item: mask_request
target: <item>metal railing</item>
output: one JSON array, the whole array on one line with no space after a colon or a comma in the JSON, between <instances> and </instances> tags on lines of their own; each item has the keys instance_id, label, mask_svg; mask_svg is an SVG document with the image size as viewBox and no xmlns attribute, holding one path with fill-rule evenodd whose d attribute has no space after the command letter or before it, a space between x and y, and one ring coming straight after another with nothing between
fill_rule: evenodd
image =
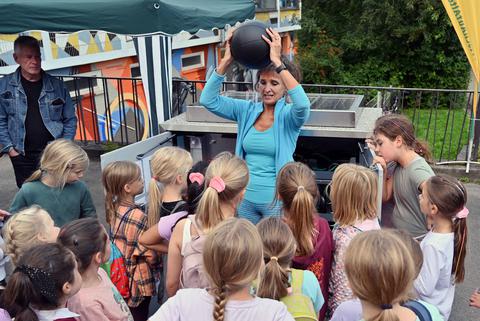
<instances>
[{"instance_id":1,"label":"metal railing","mask_svg":"<svg viewBox=\"0 0 480 321\"><path fill-rule=\"evenodd\" d=\"M364 94L363 106L381 108L386 113L401 113L409 116L415 126L417 138L427 141L429 145L435 162L467 161L466 148L472 127L471 122L473 110L473 91L462 90L359 86L304 84L304 89L308 93L347 94ZM150 136L152 127L147 103L140 78L100 77L68 75L70 76L56 76L65 82L77 107L78 125L76 139L83 142L103 143L108 142L124 145L142 140ZM171 115L175 116L185 111L186 105L197 103L205 82L201 80L193 81L175 78L173 82ZM225 81L222 90L253 91L253 84L247 82ZM472 160L477 160L480 128L480 121L476 121L474 148Z\"/></svg>"},{"instance_id":2,"label":"metal railing","mask_svg":"<svg viewBox=\"0 0 480 321\"><path fill-rule=\"evenodd\" d=\"M412 121L415 127L417 138L428 143L434 161L438 162L467 161L467 151L468 139L472 130L471 121L473 114L473 91L448 89L409 88L363 86L326 85L315 84L302 84L307 93L343 94L359 94L364 95L363 107L381 107L384 113L399 113L407 115ZM183 86L177 86L177 90L173 97L177 97L188 94L184 105L188 104L197 103L205 81L190 81L182 80ZM252 90L254 84L246 82L224 82L222 90ZM476 127L472 160L476 160L478 156L480 121L475 122ZM177 107L180 112L186 106Z\"/></svg>"},{"instance_id":3,"label":"metal railing","mask_svg":"<svg viewBox=\"0 0 480 321\"><path fill-rule=\"evenodd\" d=\"M139 141L150 136L151 125L142 85L141 78L101 77L79 76L56 76L65 82L76 108L78 121L76 140L95 143L112 142L124 145Z\"/></svg>"}]
</instances>

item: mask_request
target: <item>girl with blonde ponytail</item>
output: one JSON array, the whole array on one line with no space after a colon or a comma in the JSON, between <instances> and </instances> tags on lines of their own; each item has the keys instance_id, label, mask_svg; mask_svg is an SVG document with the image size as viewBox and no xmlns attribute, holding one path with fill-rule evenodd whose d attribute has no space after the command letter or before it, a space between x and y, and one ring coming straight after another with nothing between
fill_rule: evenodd
<instances>
[{"instance_id":1,"label":"girl with blonde ponytail","mask_svg":"<svg viewBox=\"0 0 480 321\"><path fill-rule=\"evenodd\" d=\"M200 287L207 287L207 278L202 274L201 254L203 250L203 242L206 236L214 227L227 218L235 216L237 207L243 197L249 178L248 169L244 161L228 152L224 152L216 156L207 168L205 176L205 189L197 207L196 215L190 215L175 226L170 240L168 252L168 264L166 282L167 293L170 297L175 294L179 288Z\"/></svg>"},{"instance_id":2,"label":"girl with blonde ponytail","mask_svg":"<svg viewBox=\"0 0 480 321\"><path fill-rule=\"evenodd\" d=\"M221 222L212 229L206 239L202 257L204 268L209 281L209 289L192 288L179 290L176 295L163 304L157 312L148 321L224 321L293 321L284 304L270 299L256 297L251 294L251 287L253 280L257 278L263 263L262 243L258 232L253 224L244 219L229 218Z\"/></svg>"},{"instance_id":3,"label":"girl with blonde ponytail","mask_svg":"<svg viewBox=\"0 0 480 321\"><path fill-rule=\"evenodd\" d=\"M24 208L33 205L38 205L47 211L51 216L57 226L61 226L74 220L85 217L96 217L96 211L89 191L86 185L80 180L83 176L89 165L89 160L87 155L83 149L70 140L63 139L59 139L48 144L42 154L40 161L40 168L32 174L23 185L16 195L9 210L12 214Z\"/></svg>"},{"instance_id":4,"label":"girl with blonde ponytail","mask_svg":"<svg viewBox=\"0 0 480 321\"><path fill-rule=\"evenodd\" d=\"M181 148L169 146L158 149L153 155L150 162L152 178L149 183L147 213L148 215L148 226L151 227L158 223L160 218L169 215L173 213L187 210L186 204L182 199L182 192L186 189L187 183L187 175L193 164L193 160L189 152Z\"/></svg>"},{"instance_id":5,"label":"girl with blonde ponytail","mask_svg":"<svg viewBox=\"0 0 480 321\"><path fill-rule=\"evenodd\" d=\"M272 217L261 220L257 227L263 243L263 254L265 266L261 274L257 292L258 297L269 298L279 300L289 295L289 289L294 282L300 282L294 279L300 275L302 294L312 300L310 305L313 309L314 315L316 317L324 303L324 299L318 282L315 275L311 271L305 270L305 271L294 269L290 267L295 254L297 245L294 237L288 226L278 218Z\"/></svg>"},{"instance_id":6,"label":"girl with blonde ponytail","mask_svg":"<svg viewBox=\"0 0 480 321\"><path fill-rule=\"evenodd\" d=\"M293 268L312 271L315 275L322 290L323 297L328 298L328 285L331 267L333 251L333 240L331 231L328 222L319 216L316 210L316 204L318 200L319 193L314 172L306 165L299 162L292 162L286 164L280 171L277 178L276 193L276 198L282 201L284 220L290 228L297 243L297 248L291 264ZM326 306L323 306L320 315L321 321L324 317L326 312Z\"/></svg>"}]
</instances>

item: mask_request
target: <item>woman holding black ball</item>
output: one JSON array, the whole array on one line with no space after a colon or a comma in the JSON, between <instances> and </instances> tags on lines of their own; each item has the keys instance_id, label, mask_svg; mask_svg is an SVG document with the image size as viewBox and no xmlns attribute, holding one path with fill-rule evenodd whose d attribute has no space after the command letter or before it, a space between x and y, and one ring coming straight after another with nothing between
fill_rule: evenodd
<instances>
[{"instance_id":1,"label":"woman holding black ball","mask_svg":"<svg viewBox=\"0 0 480 321\"><path fill-rule=\"evenodd\" d=\"M274 215L280 215L280 204L274 204L276 178L277 174L284 165L292 160L301 127L309 117L310 107L310 102L299 82L300 73L297 67L281 55L281 36L274 30L267 27L266 32L270 38L262 35L263 40L270 46L270 64L257 72L257 82L255 87L262 99L261 103L221 96L220 91L228 67L234 60L230 51L230 41L234 32L230 30L226 39L224 56L216 70L208 80L200 98L200 103L216 115L238 122L238 129L235 153L246 161L250 172L250 180L243 200L238 209L238 216L248 219L255 224L262 218ZM291 103L287 102L286 95L290 96Z\"/></svg>"}]
</instances>

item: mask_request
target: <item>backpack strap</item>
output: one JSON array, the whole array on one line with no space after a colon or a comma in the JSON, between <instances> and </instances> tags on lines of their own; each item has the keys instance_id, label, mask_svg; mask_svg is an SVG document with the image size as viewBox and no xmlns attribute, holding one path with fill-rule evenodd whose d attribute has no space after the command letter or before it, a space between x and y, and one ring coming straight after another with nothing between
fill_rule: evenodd
<instances>
[{"instance_id":1,"label":"backpack strap","mask_svg":"<svg viewBox=\"0 0 480 321\"><path fill-rule=\"evenodd\" d=\"M429 311L428 310L424 305L417 301L413 300L409 300L402 304L402 306L407 308L414 312L419 319L421 321L432 321L432 317Z\"/></svg>"},{"instance_id":2,"label":"backpack strap","mask_svg":"<svg viewBox=\"0 0 480 321\"><path fill-rule=\"evenodd\" d=\"M302 294L302 287L303 283L304 271L302 270L295 269L291 269L291 280L292 294Z\"/></svg>"},{"instance_id":3,"label":"backpack strap","mask_svg":"<svg viewBox=\"0 0 480 321\"><path fill-rule=\"evenodd\" d=\"M118 233L119 230L121 226L124 221L123 217L124 218L127 215L134 209L136 208L135 206L133 207L128 207L127 211L124 213L120 219L120 221L114 234L112 234L112 230L110 226L110 237L112 241L113 241Z\"/></svg>"}]
</instances>

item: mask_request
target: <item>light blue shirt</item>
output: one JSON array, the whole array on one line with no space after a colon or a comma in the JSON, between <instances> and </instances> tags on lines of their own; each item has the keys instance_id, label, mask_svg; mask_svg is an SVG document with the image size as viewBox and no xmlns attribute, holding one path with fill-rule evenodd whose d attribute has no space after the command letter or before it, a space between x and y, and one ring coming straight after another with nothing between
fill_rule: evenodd
<instances>
[{"instance_id":1,"label":"light blue shirt","mask_svg":"<svg viewBox=\"0 0 480 321\"><path fill-rule=\"evenodd\" d=\"M290 104L283 98L278 101L275 106L273 127L275 152L275 170L277 174L284 165L293 160L293 153L294 153L301 126L308 120L310 111L310 102L302 87L299 85L287 92L293 102ZM243 149L243 141L248 132L254 125L258 117L263 111L263 103L231 98L220 95L220 90L225 77L214 72L208 80L200 98L200 104L204 106L210 111L219 116L237 122L238 126L235 154L245 160L245 152Z\"/></svg>"},{"instance_id":2,"label":"light blue shirt","mask_svg":"<svg viewBox=\"0 0 480 321\"><path fill-rule=\"evenodd\" d=\"M275 150L273 126L264 131L259 131L253 127L248 131L243 142L243 149L245 152L245 159L249 168L250 180L246 190L245 199L254 203L270 203L274 198L276 178L275 161Z\"/></svg>"}]
</instances>

